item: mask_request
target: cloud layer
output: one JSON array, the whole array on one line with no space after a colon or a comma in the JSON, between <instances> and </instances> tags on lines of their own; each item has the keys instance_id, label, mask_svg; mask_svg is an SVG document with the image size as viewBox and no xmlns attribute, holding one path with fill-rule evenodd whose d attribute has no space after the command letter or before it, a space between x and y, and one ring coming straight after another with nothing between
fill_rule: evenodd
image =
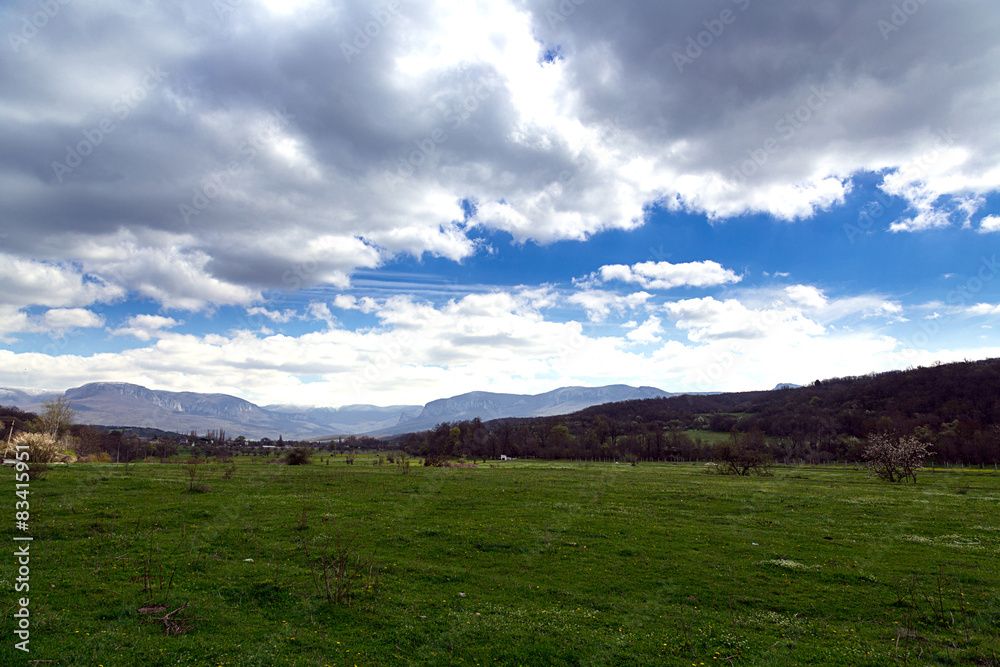
<instances>
[{"instance_id":1,"label":"cloud layer","mask_svg":"<svg viewBox=\"0 0 1000 667\"><path fill-rule=\"evenodd\" d=\"M740 388L982 354L940 332L933 355L902 334L906 321L940 311L950 318L997 316L989 295L976 291L957 308L904 304L898 294L857 293L818 280L755 282L741 264L727 266L711 249L677 262L603 258L551 283L513 287L519 279L449 299L423 300L402 287L394 293L355 290L356 282L406 258L459 266L531 244L584 243L605 232L636 232L656 212L697 217L707 228L734 228L757 213L781 226L810 224L818 213L843 205L866 178L906 212L869 230L901 238L967 228L989 240L1000 224L987 210L1000 185L1000 41L1000 10L995 3L714 0L704 2L501 0L374 1L59 2L42 22L35 1L16 0L0 14L5 53L0 69L0 342L46 332L53 341L31 353L0 350L0 384L61 388L92 379L124 379L164 388L209 388L267 398L336 404L378 395L383 402L412 402L472 389L545 390L556 384L631 381L689 390ZM103 337L94 354L70 354L63 341L76 331ZM215 333L189 332L184 325L236 311L241 321L215 322Z\"/></svg>"},{"instance_id":2,"label":"cloud layer","mask_svg":"<svg viewBox=\"0 0 1000 667\"><path fill-rule=\"evenodd\" d=\"M506 231L519 241L552 242L641 225L649 205L704 213L716 221L758 211L791 221L843 201L857 173L884 173L884 189L909 201L913 212L893 229L916 230L967 223L1000 182L1000 130L996 125L999 10L987 1L895 5L848 0L825 4L720 0L706 3L446 2L423 3L305 2L286 7L264 2L155 4L116 2L66 4L38 30L24 27L38 7L27 1L12 4L3 17L11 53L0 62L5 99L0 108L0 184L7 260L74 261L84 273L176 309L253 303L264 291L319 284L344 286L356 269L377 267L399 252L460 260L479 252L476 230Z\"/></svg>"}]
</instances>

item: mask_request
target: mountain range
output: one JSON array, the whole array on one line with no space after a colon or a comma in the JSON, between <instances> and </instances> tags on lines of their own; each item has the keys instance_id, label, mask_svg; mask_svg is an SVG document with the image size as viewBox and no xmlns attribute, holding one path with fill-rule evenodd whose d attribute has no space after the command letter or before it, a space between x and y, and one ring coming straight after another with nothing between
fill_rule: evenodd
<instances>
[{"instance_id":1,"label":"mountain range","mask_svg":"<svg viewBox=\"0 0 1000 667\"><path fill-rule=\"evenodd\" d=\"M35 412L43 410L46 401L63 396L76 412L76 422L94 425L148 427L183 433L223 429L231 438L242 434L249 438L323 439L350 434L394 435L431 428L440 422L479 418L486 420L504 417L543 417L574 412L594 405L627 400L674 396L654 387L615 385L600 387L565 387L537 395L472 392L419 405L376 406L372 405L350 405L337 408L282 405L260 406L232 395L152 390L136 384L97 382L70 389L65 392L29 393L15 389L0 388L0 403Z\"/></svg>"}]
</instances>

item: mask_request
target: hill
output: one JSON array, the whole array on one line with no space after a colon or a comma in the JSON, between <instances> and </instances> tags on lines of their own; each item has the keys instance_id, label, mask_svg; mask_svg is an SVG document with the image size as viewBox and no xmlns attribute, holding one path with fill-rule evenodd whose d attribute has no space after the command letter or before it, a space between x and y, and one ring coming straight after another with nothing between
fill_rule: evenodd
<instances>
[{"instance_id":1,"label":"hill","mask_svg":"<svg viewBox=\"0 0 1000 667\"><path fill-rule=\"evenodd\" d=\"M488 420L510 417L543 417L573 412L594 405L623 401L670 396L674 395L653 387L633 387L625 385L612 385L601 387L565 387L537 395L513 394L485 392L472 392L445 399L432 400L414 418L401 420L399 425L381 431L381 435L399 434L432 427L441 422L474 419Z\"/></svg>"},{"instance_id":2,"label":"hill","mask_svg":"<svg viewBox=\"0 0 1000 667\"><path fill-rule=\"evenodd\" d=\"M738 393L676 396L599 405L559 417L497 420L486 423L467 422L459 424L462 435L456 444L450 434L452 424L399 439L409 449L422 453L485 455L527 455L548 458L590 458L635 457L653 459L690 459L706 456L705 444L727 433L757 434L778 460L858 460L864 447L863 438L882 429L915 435L932 444L938 460L992 465L1000 460L1000 358L820 381L805 387Z\"/></svg>"}]
</instances>

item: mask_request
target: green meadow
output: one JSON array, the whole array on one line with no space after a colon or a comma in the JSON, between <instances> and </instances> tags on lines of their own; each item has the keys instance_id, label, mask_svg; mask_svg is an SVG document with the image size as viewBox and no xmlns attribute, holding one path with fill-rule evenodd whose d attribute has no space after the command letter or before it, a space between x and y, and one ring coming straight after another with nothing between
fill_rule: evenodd
<instances>
[{"instance_id":1,"label":"green meadow","mask_svg":"<svg viewBox=\"0 0 1000 667\"><path fill-rule=\"evenodd\" d=\"M1000 665L1000 478L991 471L922 472L916 485L885 485L852 468L776 467L769 478L733 478L707 474L705 466L658 464L627 465L517 461L458 468L378 466L363 457L347 466L342 457L306 466L284 466L244 457L227 470L226 463L57 466L32 482L30 531L14 531L14 473L2 471L10 512L6 536L31 535L30 594L14 593L17 564L10 548L0 561L4 608L0 665L185 665L468 665ZM15 650L13 609L21 595L30 595L30 654Z\"/></svg>"}]
</instances>

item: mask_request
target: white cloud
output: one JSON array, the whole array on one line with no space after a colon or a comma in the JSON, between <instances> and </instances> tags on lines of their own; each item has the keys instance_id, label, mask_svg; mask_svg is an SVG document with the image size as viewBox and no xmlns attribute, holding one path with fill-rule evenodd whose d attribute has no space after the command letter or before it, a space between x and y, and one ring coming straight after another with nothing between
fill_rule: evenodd
<instances>
[{"instance_id":1,"label":"white cloud","mask_svg":"<svg viewBox=\"0 0 1000 667\"><path fill-rule=\"evenodd\" d=\"M307 308L307 313L312 319L322 321L326 323L328 327L332 327L336 325L337 319L330 310L328 304L321 302L310 302Z\"/></svg>"},{"instance_id":2,"label":"white cloud","mask_svg":"<svg viewBox=\"0 0 1000 667\"><path fill-rule=\"evenodd\" d=\"M979 303L966 308L966 313L976 316L989 316L1000 315L1000 305L996 305L984 303Z\"/></svg>"},{"instance_id":3,"label":"white cloud","mask_svg":"<svg viewBox=\"0 0 1000 667\"><path fill-rule=\"evenodd\" d=\"M67 307L86 306L99 302L109 302L122 298L125 290L83 272L79 267L66 263L55 263L22 259L8 255L0 255L0 304L22 307L29 306Z\"/></svg>"},{"instance_id":4,"label":"white cloud","mask_svg":"<svg viewBox=\"0 0 1000 667\"><path fill-rule=\"evenodd\" d=\"M46 330L64 331L76 328L96 328L104 326L104 317L87 309L79 308L62 308L58 309L50 309L42 316L41 321Z\"/></svg>"},{"instance_id":5,"label":"white cloud","mask_svg":"<svg viewBox=\"0 0 1000 667\"><path fill-rule=\"evenodd\" d=\"M822 335L825 331L823 326L805 316L800 310L782 305L770 308L752 309L735 299L720 301L710 297L677 301L665 304L664 308L679 329L687 330L689 339L695 342L722 340L797 338Z\"/></svg>"},{"instance_id":6,"label":"white cloud","mask_svg":"<svg viewBox=\"0 0 1000 667\"><path fill-rule=\"evenodd\" d=\"M165 335L165 330L173 328L184 323L169 317L156 315L140 314L129 318L121 327L111 331L111 335L123 335L132 336L143 341L147 341L153 338L159 338Z\"/></svg>"},{"instance_id":7,"label":"white cloud","mask_svg":"<svg viewBox=\"0 0 1000 667\"><path fill-rule=\"evenodd\" d=\"M709 297L671 302L662 307L671 322L654 315L613 335L585 331L579 322L552 320L529 289L469 295L436 305L404 295L370 300L378 326L353 331L337 326L297 336L241 330L222 335L162 334L178 322L161 316L136 317L127 324L150 333L146 347L91 355L0 352L0 385L65 388L99 380L129 381L159 389L213 391L238 395L262 404L279 402L334 406L362 402L385 404L415 403L475 390L539 393L560 385L624 383L654 385L673 391L716 391L771 387L780 382L807 383L819 378L861 374L946 358L997 356L1000 352L990 348L943 351L914 350L889 335L863 331L847 332L820 324L790 303L754 307L733 298L722 301ZM689 336L687 341L665 340L672 325Z\"/></svg>"},{"instance_id":8,"label":"white cloud","mask_svg":"<svg viewBox=\"0 0 1000 667\"><path fill-rule=\"evenodd\" d=\"M630 266L626 265L607 265L602 267L590 278L603 282L619 281L638 284L645 289L666 290L682 286L693 287L707 287L740 282L743 278L731 270L723 268L718 262L708 261L673 264L666 262L647 261Z\"/></svg>"},{"instance_id":9,"label":"white cloud","mask_svg":"<svg viewBox=\"0 0 1000 667\"><path fill-rule=\"evenodd\" d=\"M783 295L775 295L774 303L783 303L786 299L794 306L803 310L822 323L829 323L856 316L863 318L879 317L894 321L902 321L903 308L900 304L876 295L862 295L829 299L823 290L811 285L793 285L785 288Z\"/></svg>"},{"instance_id":10,"label":"white cloud","mask_svg":"<svg viewBox=\"0 0 1000 667\"><path fill-rule=\"evenodd\" d=\"M344 310L350 310L356 308L357 300L354 296L341 294L336 296L333 301L333 305L338 308Z\"/></svg>"},{"instance_id":11,"label":"white cloud","mask_svg":"<svg viewBox=\"0 0 1000 667\"><path fill-rule=\"evenodd\" d=\"M595 323L605 320L612 311L620 315L624 313L641 307L648 302L652 295L646 292L638 292L626 295L621 295L611 292L599 290L585 290L571 295L566 299L569 303L581 306L586 310L588 318Z\"/></svg>"},{"instance_id":12,"label":"white cloud","mask_svg":"<svg viewBox=\"0 0 1000 667\"><path fill-rule=\"evenodd\" d=\"M270 310L264 307L253 307L246 310L247 316L262 316L276 323L285 323L289 322L296 317L296 311L289 309L282 311L274 310Z\"/></svg>"},{"instance_id":13,"label":"white cloud","mask_svg":"<svg viewBox=\"0 0 1000 667\"><path fill-rule=\"evenodd\" d=\"M819 309L823 308L828 304L828 300L823 291L813 286L800 285L786 287L785 291L788 298L795 304L801 307L812 309Z\"/></svg>"},{"instance_id":14,"label":"white cloud","mask_svg":"<svg viewBox=\"0 0 1000 667\"><path fill-rule=\"evenodd\" d=\"M908 215L890 228L901 232L970 224L1000 185L1000 81L995 77L1000 15L986 0L925 4L886 45L874 27L888 12L883 4L854 0L828 5L781 0L734 8L737 23L682 72L672 57L712 16L701 3L573 3L572 17L551 22L552 0L405 3L367 48L347 60L341 46L372 20L370 2L244 4L221 18L209 2L139 3L120 13L89 3L74 5L74 22L52 21L6 76L0 123L9 142L1 153L0 335L40 332L49 324L87 325L100 319L93 305L134 297L172 309L211 312L228 305L281 324L295 312L272 310L271 291L329 286L346 293L356 272L383 268L404 254L461 262L492 249L481 238L502 229L518 243L586 239L603 230L634 230L652 210L702 213L715 223L754 212L793 221L844 203L859 174L881 174L881 189L908 202ZM843 324L883 326L903 322L903 307L892 298L875 294L844 296L810 285L653 305L652 290L736 285L743 277L713 261L604 266L566 297L553 288L507 288L435 305L409 296L339 296L305 313L328 322L327 330L298 338L259 331L213 336L166 334L174 325L136 319L115 330L151 343L142 349L94 357L5 356L0 369L34 368L64 379L125 378L180 388L197 376L207 387L279 396L321 391L328 398L341 397L338 379L377 369L372 396L437 396L439 387L481 388L482 377L502 386L546 388L552 378L588 380L660 377L691 388L701 373L732 356L718 387L801 380L803 375L891 367L895 340L863 331L847 337ZM110 106L147 76L138 63L158 63L167 74L80 165L57 175L51 164L114 111ZM550 310L565 304L582 308L593 323L616 315L642 321L620 336L583 336L581 323L555 321ZM379 325L359 333L344 331L329 306L375 316ZM674 337L671 325L688 334L687 342L662 341L656 354L638 354L634 341ZM286 374L306 373L314 352L325 382L308 388ZM101 25L107 38L96 48L76 26ZM612 280L645 291L623 296L598 289ZM995 214L975 226L980 233L1000 230ZM540 66L539 54L557 45L562 57Z\"/></svg>"},{"instance_id":15,"label":"white cloud","mask_svg":"<svg viewBox=\"0 0 1000 667\"><path fill-rule=\"evenodd\" d=\"M150 2L123 14L83 5L74 9L80 20L107 24L111 41L95 49L67 24L47 26L31 43L32 58L20 63L21 86L12 81L0 112L5 135L23 137L20 148L0 155L0 189L18 194L0 203L0 216L9 222L7 249L22 262L46 257L57 274L82 271L169 308L200 310L222 305L255 305L267 290L329 285L345 288L357 269L374 269L402 253L463 261L486 248L470 232L482 228L507 231L518 241L585 240L601 230L636 228L653 207L706 214L713 221L757 212L792 221L844 202L857 173L884 173L882 189L909 201L913 214L891 227L898 231L968 224L988 194L1000 188L1000 130L991 118L1000 96L991 31L997 13L984 0L948 7L927 3L888 47L870 35L886 9L877 3L841 2L834 18L825 8L784 0L734 12L739 24L682 72L672 57L711 18L700 4L576 5L570 20L552 23L549 0L406 3L362 52L348 62L340 46L371 20L371 5L351 0L336 6L301 2L287 15L244 6L221 19L210 5L183 1L178 12ZM66 160L60 147L114 114L110 105L147 76L135 63L159 63L166 75L83 163L56 179L51 163ZM645 290L704 283L707 265L684 277L680 264L630 275ZM29 306L83 307L82 295L64 303L31 289L14 293ZM539 53L558 44L560 59L540 67ZM101 70L99 85L84 75ZM993 230L995 215L977 229ZM198 210L185 220L182 204Z\"/></svg>"},{"instance_id":16,"label":"white cloud","mask_svg":"<svg viewBox=\"0 0 1000 667\"><path fill-rule=\"evenodd\" d=\"M627 339L635 343L644 344L649 344L658 342L662 340L661 335L664 331L659 318L653 316L641 325L632 329L626 336Z\"/></svg>"},{"instance_id":17,"label":"white cloud","mask_svg":"<svg viewBox=\"0 0 1000 667\"><path fill-rule=\"evenodd\" d=\"M990 215L982 219L979 226L978 231L982 233L1000 232L1000 216Z\"/></svg>"}]
</instances>

